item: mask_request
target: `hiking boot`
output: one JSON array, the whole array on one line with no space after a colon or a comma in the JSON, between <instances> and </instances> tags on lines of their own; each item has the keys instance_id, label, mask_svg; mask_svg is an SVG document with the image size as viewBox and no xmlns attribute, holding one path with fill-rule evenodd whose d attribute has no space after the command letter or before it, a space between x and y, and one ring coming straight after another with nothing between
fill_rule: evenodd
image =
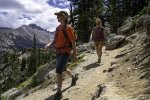
<instances>
[{"instance_id":1,"label":"hiking boot","mask_svg":"<svg viewBox=\"0 0 150 100\"><path fill-rule=\"evenodd\" d=\"M75 86L76 84L77 79L78 81L78 77L76 73L72 78L72 81L71 86Z\"/></svg>"},{"instance_id":2,"label":"hiking boot","mask_svg":"<svg viewBox=\"0 0 150 100\"><path fill-rule=\"evenodd\" d=\"M57 91L53 99L54 100L60 100L62 97L62 92L61 91Z\"/></svg>"},{"instance_id":3,"label":"hiking boot","mask_svg":"<svg viewBox=\"0 0 150 100\"><path fill-rule=\"evenodd\" d=\"M100 63L101 61L100 57L99 59L98 57L98 62L96 63Z\"/></svg>"}]
</instances>

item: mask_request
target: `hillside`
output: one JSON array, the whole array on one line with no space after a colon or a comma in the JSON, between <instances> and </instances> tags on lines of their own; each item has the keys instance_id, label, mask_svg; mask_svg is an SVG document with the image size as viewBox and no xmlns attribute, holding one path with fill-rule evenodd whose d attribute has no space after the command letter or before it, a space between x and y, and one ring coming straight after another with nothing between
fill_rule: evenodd
<instances>
[{"instance_id":1,"label":"hillside","mask_svg":"<svg viewBox=\"0 0 150 100\"><path fill-rule=\"evenodd\" d=\"M95 50L85 52L82 54L87 55L84 57L84 61L77 65L77 67L73 70L74 72L79 74L79 80L77 81L77 85L73 87L69 87L70 85L70 79L66 77L66 78L63 83L63 100L149 100L150 98L150 89L149 82L150 82L149 78L150 52L149 54L150 49L149 44L150 46L150 38L148 37L144 28L140 28L126 37L126 42L125 42L116 49L112 50L105 50L105 47L103 47L103 52L102 61L100 65L96 63L97 59L96 53ZM16 100L52 100L53 97L55 92L53 91L52 90L53 85L52 85L47 86L47 87L39 89L36 91L29 91L29 95L25 96L26 97L21 96ZM94 94L96 90L99 90L96 92L98 95Z\"/></svg>"},{"instance_id":2,"label":"hillside","mask_svg":"<svg viewBox=\"0 0 150 100\"><path fill-rule=\"evenodd\" d=\"M52 55L50 52L46 52L38 48L43 48L45 45L47 43L53 38L54 32L49 32L46 30L40 27L35 24L31 24L27 25L24 25L16 29L6 28L0 28L0 93L2 93L10 89L10 88L18 86L19 84L28 79L31 75L28 75L26 74L33 70L32 68L34 65L32 64L35 64L37 68L44 64L51 59L52 59ZM33 59L32 50L33 46L34 42L36 44L34 45L36 49L34 55L35 56ZM33 43L34 36L35 34L35 40ZM34 63L32 62L35 61ZM36 61L35 59L36 57Z\"/></svg>"}]
</instances>

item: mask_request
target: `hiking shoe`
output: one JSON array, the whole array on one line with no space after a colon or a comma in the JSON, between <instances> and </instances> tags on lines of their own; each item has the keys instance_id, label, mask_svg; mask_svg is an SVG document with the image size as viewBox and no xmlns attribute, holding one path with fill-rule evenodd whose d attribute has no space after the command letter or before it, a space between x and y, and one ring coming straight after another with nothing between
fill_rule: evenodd
<instances>
[{"instance_id":1,"label":"hiking shoe","mask_svg":"<svg viewBox=\"0 0 150 100\"><path fill-rule=\"evenodd\" d=\"M53 99L54 100L60 100L62 97L62 92L59 92L57 91Z\"/></svg>"},{"instance_id":2,"label":"hiking shoe","mask_svg":"<svg viewBox=\"0 0 150 100\"><path fill-rule=\"evenodd\" d=\"M98 57L98 62L96 63L100 63L101 61L100 57L99 59Z\"/></svg>"},{"instance_id":3,"label":"hiking shoe","mask_svg":"<svg viewBox=\"0 0 150 100\"><path fill-rule=\"evenodd\" d=\"M72 79L72 81L71 86L75 86L76 84L77 79L78 81L78 77L76 73Z\"/></svg>"}]
</instances>

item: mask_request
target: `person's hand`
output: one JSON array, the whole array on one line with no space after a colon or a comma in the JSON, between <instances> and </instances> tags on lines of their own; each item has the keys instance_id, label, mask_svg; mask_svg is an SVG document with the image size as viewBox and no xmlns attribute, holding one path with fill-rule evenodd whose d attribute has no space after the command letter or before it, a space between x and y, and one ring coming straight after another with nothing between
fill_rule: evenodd
<instances>
[{"instance_id":1,"label":"person's hand","mask_svg":"<svg viewBox=\"0 0 150 100\"><path fill-rule=\"evenodd\" d=\"M45 45L45 48L47 51L48 47L50 47L51 43L52 42L48 43L49 44Z\"/></svg>"},{"instance_id":2,"label":"person's hand","mask_svg":"<svg viewBox=\"0 0 150 100\"><path fill-rule=\"evenodd\" d=\"M92 42L92 37L90 37L89 40L89 42Z\"/></svg>"},{"instance_id":3,"label":"person's hand","mask_svg":"<svg viewBox=\"0 0 150 100\"><path fill-rule=\"evenodd\" d=\"M46 45L45 46L46 50L50 45L50 43Z\"/></svg>"}]
</instances>

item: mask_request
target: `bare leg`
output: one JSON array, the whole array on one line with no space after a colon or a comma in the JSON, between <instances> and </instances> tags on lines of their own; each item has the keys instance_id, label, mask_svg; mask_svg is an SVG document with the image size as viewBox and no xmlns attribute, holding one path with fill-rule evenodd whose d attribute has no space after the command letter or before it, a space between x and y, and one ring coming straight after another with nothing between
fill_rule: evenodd
<instances>
[{"instance_id":1,"label":"bare leg","mask_svg":"<svg viewBox=\"0 0 150 100\"><path fill-rule=\"evenodd\" d=\"M98 49L99 41L94 41L95 47L97 53L98 59L99 57L99 50Z\"/></svg>"},{"instance_id":2,"label":"bare leg","mask_svg":"<svg viewBox=\"0 0 150 100\"><path fill-rule=\"evenodd\" d=\"M63 74L56 73L57 81L56 79L57 83L57 87L56 85L53 90L54 92L57 88L57 91L61 91L62 84L63 80ZM73 76L70 70L70 69L67 68L66 71L62 72L64 73L71 77L72 79L73 77Z\"/></svg>"},{"instance_id":3,"label":"bare leg","mask_svg":"<svg viewBox=\"0 0 150 100\"><path fill-rule=\"evenodd\" d=\"M72 74L70 70L70 69L67 68L66 71L63 72L72 78L71 86L77 85L76 84L76 80L77 82L78 78L77 76Z\"/></svg>"},{"instance_id":4,"label":"bare leg","mask_svg":"<svg viewBox=\"0 0 150 100\"><path fill-rule=\"evenodd\" d=\"M102 51L103 41L100 41L98 47L98 55L99 59L101 59L102 53Z\"/></svg>"},{"instance_id":5,"label":"bare leg","mask_svg":"<svg viewBox=\"0 0 150 100\"><path fill-rule=\"evenodd\" d=\"M61 91L62 84L63 76L62 74L58 73L56 73L57 79L57 84L58 88L57 91Z\"/></svg>"},{"instance_id":6,"label":"bare leg","mask_svg":"<svg viewBox=\"0 0 150 100\"><path fill-rule=\"evenodd\" d=\"M66 74L72 78L72 74L70 70L70 69L67 68L64 72Z\"/></svg>"}]
</instances>

